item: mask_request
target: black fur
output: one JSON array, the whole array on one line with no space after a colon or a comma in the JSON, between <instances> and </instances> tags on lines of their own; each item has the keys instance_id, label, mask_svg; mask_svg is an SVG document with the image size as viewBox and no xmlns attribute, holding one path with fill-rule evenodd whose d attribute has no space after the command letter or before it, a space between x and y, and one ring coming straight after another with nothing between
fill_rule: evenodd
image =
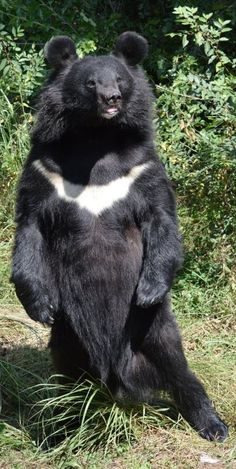
<instances>
[{"instance_id":1,"label":"black fur","mask_svg":"<svg viewBox=\"0 0 236 469\"><path fill-rule=\"evenodd\" d=\"M12 280L15 284L17 294L31 319L52 325L50 344L57 371L77 379L84 370L106 383L115 395L137 401L153 402L158 388L171 392L179 409L188 421L205 438L223 440L227 434L227 427L218 417L201 384L188 368L176 322L171 312L168 294L176 272L182 261L181 239L176 218L175 198L164 169L155 152L152 135L150 114L152 95L144 73L136 64L143 59L147 51L146 41L134 33L127 32L118 39L114 54L109 56L87 57L78 61L71 41L64 37L55 38L46 46L46 56L55 69L41 93L38 108L38 118L32 136L32 149L25 165L20 183L17 206L17 226L13 260ZM127 196L101 212L98 216L70 201L60 198L50 182L35 166L36 159L40 161L46 171L54 172L79 188L103 185L127 175L135 166L146 164L146 168L133 183Z\"/></svg>"}]
</instances>

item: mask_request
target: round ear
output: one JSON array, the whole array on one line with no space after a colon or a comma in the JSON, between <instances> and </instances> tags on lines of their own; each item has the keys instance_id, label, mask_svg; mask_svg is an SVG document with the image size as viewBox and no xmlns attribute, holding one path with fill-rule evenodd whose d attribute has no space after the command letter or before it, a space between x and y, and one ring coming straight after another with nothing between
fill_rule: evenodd
<instances>
[{"instance_id":1,"label":"round ear","mask_svg":"<svg viewBox=\"0 0 236 469\"><path fill-rule=\"evenodd\" d=\"M52 67L57 69L66 66L77 58L76 50L74 42L67 36L57 36L52 38L45 44L44 51L44 55L47 61Z\"/></svg>"},{"instance_id":2,"label":"round ear","mask_svg":"<svg viewBox=\"0 0 236 469\"><path fill-rule=\"evenodd\" d=\"M146 39L142 36L134 32L127 31L121 34L118 38L115 47L114 54L119 57L123 57L129 65L136 65L142 61L146 57L148 53L148 44Z\"/></svg>"}]
</instances>

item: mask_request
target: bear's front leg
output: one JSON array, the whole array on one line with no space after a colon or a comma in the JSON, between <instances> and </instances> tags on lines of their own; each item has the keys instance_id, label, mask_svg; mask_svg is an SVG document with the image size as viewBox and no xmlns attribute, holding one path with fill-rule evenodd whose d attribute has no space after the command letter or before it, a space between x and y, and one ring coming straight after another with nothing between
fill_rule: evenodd
<instances>
[{"instance_id":1,"label":"bear's front leg","mask_svg":"<svg viewBox=\"0 0 236 469\"><path fill-rule=\"evenodd\" d=\"M49 261L44 244L44 241L36 222L20 224L17 228L15 243L13 254L13 259L11 280L15 285L16 293L27 313L33 320L48 324L53 324L58 307L57 293L53 284L53 279L50 272Z\"/></svg>"},{"instance_id":2,"label":"bear's front leg","mask_svg":"<svg viewBox=\"0 0 236 469\"><path fill-rule=\"evenodd\" d=\"M145 308L158 303L162 302L165 296L170 289L176 272L182 262L182 250L181 239L175 219L162 209L158 209L149 222L145 222L143 226L143 236L144 254L143 265L139 281L136 292L136 301L137 305Z\"/></svg>"}]
</instances>

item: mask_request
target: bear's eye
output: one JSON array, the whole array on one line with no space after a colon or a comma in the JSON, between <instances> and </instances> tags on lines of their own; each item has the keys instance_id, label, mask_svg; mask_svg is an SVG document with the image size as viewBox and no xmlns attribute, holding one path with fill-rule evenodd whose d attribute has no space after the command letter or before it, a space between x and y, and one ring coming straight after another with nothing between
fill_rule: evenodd
<instances>
[{"instance_id":1,"label":"bear's eye","mask_svg":"<svg viewBox=\"0 0 236 469\"><path fill-rule=\"evenodd\" d=\"M118 84L122 82L122 78L119 76L117 76L116 80Z\"/></svg>"},{"instance_id":2,"label":"bear's eye","mask_svg":"<svg viewBox=\"0 0 236 469\"><path fill-rule=\"evenodd\" d=\"M95 80L91 79L90 79L86 82L86 86L89 88L93 88L97 85L96 84Z\"/></svg>"}]
</instances>

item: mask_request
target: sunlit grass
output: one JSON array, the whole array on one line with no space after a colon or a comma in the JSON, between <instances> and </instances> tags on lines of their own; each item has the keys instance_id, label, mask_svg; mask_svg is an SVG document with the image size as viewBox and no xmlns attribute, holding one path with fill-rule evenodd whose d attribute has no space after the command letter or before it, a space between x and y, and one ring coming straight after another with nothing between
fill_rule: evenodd
<instances>
[{"instance_id":1,"label":"sunlit grass","mask_svg":"<svg viewBox=\"0 0 236 469\"><path fill-rule=\"evenodd\" d=\"M189 467L196 467L200 451L212 452L223 460L231 469L235 456L235 423L236 351L235 320L232 309L220 316L187 315L182 313L176 295L175 304L182 330L186 354L192 368L203 382L220 415L230 425L230 436L223 445L204 441L182 420L173 420L168 416L167 405L162 402L158 407L124 404L115 401L109 390L100 383L89 380L73 385L58 385L56 376L51 376L44 344L39 341L40 332L45 330L39 326L35 341L34 322L31 328L18 322L13 330L14 321L6 325L6 320L1 322L5 337L10 337L12 330L16 351L13 346L1 360L2 406L2 423L0 429L0 454L4 454L5 460L14 454L27 456L32 465L60 468L78 467L76 461L81 460L86 467L109 467L109 461L119 458L124 468L143 467L150 469L149 460L156 450L160 456L160 467L184 467L176 458L187 458ZM206 308L203 295L198 307ZM17 330L19 338L24 336L24 340L16 341ZM46 375L43 366L47 366L48 374ZM23 342L27 345L24 350ZM149 449L147 455L146 445ZM215 292L218 299L219 293Z\"/></svg>"},{"instance_id":2,"label":"sunlit grass","mask_svg":"<svg viewBox=\"0 0 236 469\"><path fill-rule=\"evenodd\" d=\"M148 429L177 424L167 415L169 408L167 403L155 407L141 404L135 405L117 402L106 387L101 383L86 379L85 381L78 383L73 386L46 383L47 392L60 392L54 397L50 397L39 402L37 406L38 410L34 416L38 426L43 431L43 439L39 446L55 455L67 452L75 452L86 450L102 449L105 454L111 449L117 448L121 444L132 445L138 438L144 429ZM54 440L55 449L49 448Z\"/></svg>"},{"instance_id":3,"label":"sunlit grass","mask_svg":"<svg viewBox=\"0 0 236 469\"><path fill-rule=\"evenodd\" d=\"M31 451L31 458L39 458L46 461L60 461L66 455L76 455L100 449L104 457L111 451L117 450L118 454L120 448L130 448L142 435L144 431L161 428L170 428L178 425L180 429L182 419L174 420L167 415L169 410L167 403L163 403L155 407L143 404L135 405L128 403L120 403L115 400L108 389L101 383L87 379L73 385L69 384L58 385L58 376L51 376L48 381L43 383L41 378L35 374L14 364L9 363L2 359L0 363L2 387L2 417L0 431L0 455L8 447L10 451L17 449L22 452L27 450ZM24 386L30 380L35 384L29 387Z\"/></svg>"}]
</instances>

